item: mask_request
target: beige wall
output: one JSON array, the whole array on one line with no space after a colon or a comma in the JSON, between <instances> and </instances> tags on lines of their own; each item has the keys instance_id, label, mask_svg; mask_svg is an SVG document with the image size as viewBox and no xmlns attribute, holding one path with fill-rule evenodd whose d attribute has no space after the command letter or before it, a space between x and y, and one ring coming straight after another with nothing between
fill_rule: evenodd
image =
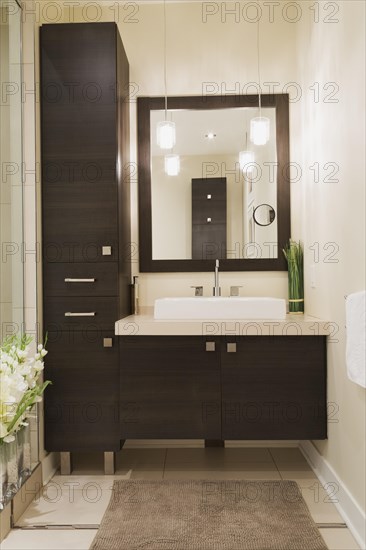
<instances>
[{"instance_id":1,"label":"beige wall","mask_svg":"<svg viewBox=\"0 0 366 550\"><path fill-rule=\"evenodd\" d=\"M306 92L296 107L292 121L293 160L302 164L303 176L296 191L303 205L292 212L298 219L295 236L303 238L305 245L305 304L308 313L333 321L339 330L336 336L339 342L328 345L328 401L334 404L334 422L329 422L329 437L327 441L315 443L317 448L332 467L361 507L365 511L365 437L366 429L365 390L347 379L345 361L345 294L365 289L365 164L365 121L364 117L365 97L365 2L348 0L340 3L339 24L312 23L310 17L303 19L298 29L297 51L299 83ZM332 161L339 167L339 173L333 177L339 181L333 184L323 180L332 171L321 169L320 183L314 183L313 173L310 168L317 161L321 167ZM321 90L329 82L334 82L339 88L335 103L325 102L325 96L333 89ZM320 84L320 101L316 103L310 88L315 82ZM311 269L315 270L316 288L311 288ZM314 255L319 246L319 261ZM333 259L328 253L337 250Z\"/></svg>"}]
</instances>

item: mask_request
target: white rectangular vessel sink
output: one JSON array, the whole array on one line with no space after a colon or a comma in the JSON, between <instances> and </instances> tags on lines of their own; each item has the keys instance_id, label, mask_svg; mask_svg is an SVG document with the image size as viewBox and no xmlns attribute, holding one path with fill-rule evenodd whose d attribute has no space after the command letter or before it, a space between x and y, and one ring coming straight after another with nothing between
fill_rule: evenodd
<instances>
[{"instance_id":1,"label":"white rectangular vessel sink","mask_svg":"<svg viewBox=\"0 0 366 550\"><path fill-rule=\"evenodd\" d=\"M158 320L179 320L196 319L209 320L215 319L250 320L256 319L265 320L283 320L286 316L286 301L282 299L266 297L184 297L180 298L163 298L155 300L154 314L154 318Z\"/></svg>"}]
</instances>

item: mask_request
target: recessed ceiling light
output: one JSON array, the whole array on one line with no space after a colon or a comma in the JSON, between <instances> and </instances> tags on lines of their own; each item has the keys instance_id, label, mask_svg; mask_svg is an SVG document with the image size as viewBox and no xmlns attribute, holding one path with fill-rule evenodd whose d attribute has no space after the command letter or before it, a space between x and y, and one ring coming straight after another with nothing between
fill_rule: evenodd
<instances>
[{"instance_id":1,"label":"recessed ceiling light","mask_svg":"<svg viewBox=\"0 0 366 550\"><path fill-rule=\"evenodd\" d=\"M210 139L211 140L216 138L216 134L212 132L207 132L209 133L205 134L205 138L208 139Z\"/></svg>"}]
</instances>

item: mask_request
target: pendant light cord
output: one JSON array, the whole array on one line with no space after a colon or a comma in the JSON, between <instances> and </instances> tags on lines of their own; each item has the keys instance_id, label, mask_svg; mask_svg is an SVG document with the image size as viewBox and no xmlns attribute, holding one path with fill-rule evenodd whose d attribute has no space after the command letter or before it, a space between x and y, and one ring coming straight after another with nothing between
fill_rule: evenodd
<instances>
[{"instance_id":1,"label":"pendant light cord","mask_svg":"<svg viewBox=\"0 0 366 550\"><path fill-rule=\"evenodd\" d=\"M167 120L167 39L166 18L166 0L164 0L163 6L164 8L164 79L165 101L165 120Z\"/></svg>"},{"instance_id":2,"label":"pendant light cord","mask_svg":"<svg viewBox=\"0 0 366 550\"><path fill-rule=\"evenodd\" d=\"M258 74L259 94L259 116L261 116L261 85L260 64L260 15L258 15L257 26L257 54L258 70ZM258 5L260 9L260 4L259 0L258 0Z\"/></svg>"}]
</instances>

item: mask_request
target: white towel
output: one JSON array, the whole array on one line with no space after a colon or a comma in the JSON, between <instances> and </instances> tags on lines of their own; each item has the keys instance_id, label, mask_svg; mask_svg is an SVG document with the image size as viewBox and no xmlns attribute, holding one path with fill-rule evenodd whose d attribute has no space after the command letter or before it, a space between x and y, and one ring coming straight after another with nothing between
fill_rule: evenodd
<instances>
[{"instance_id":1,"label":"white towel","mask_svg":"<svg viewBox=\"0 0 366 550\"><path fill-rule=\"evenodd\" d=\"M346 355L347 372L349 379L363 387L366 387L366 297L366 291L354 293L349 295L346 300L346 326L347 332Z\"/></svg>"}]
</instances>

